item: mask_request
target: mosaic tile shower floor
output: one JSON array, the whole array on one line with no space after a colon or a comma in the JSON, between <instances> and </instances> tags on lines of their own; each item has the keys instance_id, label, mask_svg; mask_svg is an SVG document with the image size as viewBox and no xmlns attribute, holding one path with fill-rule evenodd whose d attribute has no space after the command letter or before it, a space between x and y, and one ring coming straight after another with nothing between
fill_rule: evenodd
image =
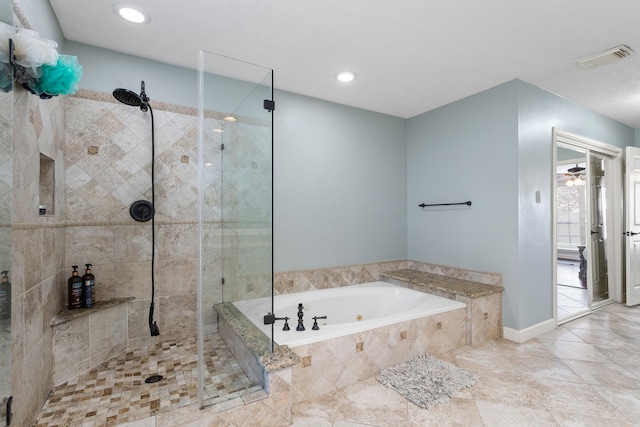
<instances>
[{"instance_id":1,"label":"mosaic tile shower floor","mask_svg":"<svg viewBox=\"0 0 640 427\"><path fill-rule=\"evenodd\" d=\"M89 372L54 388L40 413L36 427L85 426L113 426L150 417L169 410L197 403L197 343L194 337L181 342L171 341L157 344L154 348L127 352L102 364ZM217 403L237 396L239 392L248 393L262 389L259 385L251 382L239 366L218 334L214 333L205 337L205 400L207 404ZM164 380L151 384L145 383L145 379L154 374L162 375Z\"/></svg>"}]
</instances>

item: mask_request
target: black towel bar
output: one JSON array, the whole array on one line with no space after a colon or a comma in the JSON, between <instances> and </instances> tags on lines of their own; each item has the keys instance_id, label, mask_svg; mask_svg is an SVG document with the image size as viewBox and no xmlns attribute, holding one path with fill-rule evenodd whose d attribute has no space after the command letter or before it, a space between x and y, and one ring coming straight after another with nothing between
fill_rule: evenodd
<instances>
[{"instance_id":1,"label":"black towel bar","mask_svg":"<svg viewBox=\"0 0 640 427\"><path fill-rule=\"evenodd\" d=\"M430 204L427 204L423 203L419 205L418 206L422 208L426 207L437 206L447 206L460 205L464 205L471 206L472 204L471 200L466 202L454 203Z\"/></svg>"}]
</instances>

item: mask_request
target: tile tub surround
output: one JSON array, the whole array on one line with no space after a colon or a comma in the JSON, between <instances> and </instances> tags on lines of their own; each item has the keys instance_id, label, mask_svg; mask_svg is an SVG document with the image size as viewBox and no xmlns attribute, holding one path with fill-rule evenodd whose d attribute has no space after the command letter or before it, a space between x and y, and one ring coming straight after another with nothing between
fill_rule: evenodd
<instances>
[{"instance_id":1,"label":"tile tub surround","mask_svg":"<svg viewBox=\"0 0 640 427\"><path fill-rule=\"evenodd\" d=\"M502 275L497 273L481 272L454 267L408 260L397 260L355 265L341 266L302 270L295 270L274 272L274 294L285 294L373 282L380 280L381 273L402 269L411 269L474 282L502 287Z\"/></svg>"},{"instance_id":2,"label":"tile tub surround","mask_svg":"<svg viewBox=\"0 0 640 427\"><path fill-rule=\"evenodd\" d=\"M297 403L337 391L369 377L377 375L380 371L424 353L428 353L435 356L448 352L465 344L465 330L459 326L465 321L465 309L462 308L443 313L390 325L359 333L292 348L291 350L300 358L301 362L293 366L293 401Z\"/></svg>"},{"instance_id":3,"label":"tile tub surround","mask_svg":"<svg viewBox=\"0 0 640 427\"><path fill-rule=\"evenodd\" d=\"M402 269L381 273L381 279L390 283L429 293L463 302L467 305L467 315L465 319L466 331L466 344L474 345L501 337L502 333L502 294L504 290L502 287L436 274L429 273L412 269Z\"/></svg>"}]
</instances>

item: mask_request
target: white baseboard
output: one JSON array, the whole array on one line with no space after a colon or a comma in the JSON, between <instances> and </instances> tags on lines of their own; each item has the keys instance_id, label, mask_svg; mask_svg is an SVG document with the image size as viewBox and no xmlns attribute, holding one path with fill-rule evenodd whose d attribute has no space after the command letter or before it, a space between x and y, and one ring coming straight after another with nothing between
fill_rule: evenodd
<instances>
[{"instance_id":1,"label":"white baseboard","mask_svg":"<svg viewBox=\"0 0 640 427\"><path fill-rule=\"evenodd\" d=\"M537 324L521 330L517 330L506 327L503 328L503 336L504 338L518 343L522 343L552 330L556 328L557 324L555 319L549 319L549 320L541 322Z\"/></svg>"}]
</instances>

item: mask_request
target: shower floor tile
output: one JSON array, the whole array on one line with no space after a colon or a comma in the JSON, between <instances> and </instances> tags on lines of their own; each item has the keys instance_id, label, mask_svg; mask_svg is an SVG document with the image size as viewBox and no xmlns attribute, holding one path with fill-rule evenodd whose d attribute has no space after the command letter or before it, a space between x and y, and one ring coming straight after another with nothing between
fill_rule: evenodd
<instances>
[{"instance_id":1,"label":"shower floor tile","mask_svg":"<svg viewBox=\"0 0 640 427\"><path fill-rule=\"evenodd\" d=\"M40 413L36 427L78 426L84 425L113 426L150 417L162 412L197 403L197 343L195 338L189 338L180 342L168 341L157 344L154 348L126 352L104 363L90 371L54 388ZM262 388L250 380L241 369L217 333L205 336L205 363L204 398L207 403L215 403L236 397L240 392L249 393ZM156 374L164 376L160 382L145 384L145 379Z\"/></svg>"}]
</instances>

